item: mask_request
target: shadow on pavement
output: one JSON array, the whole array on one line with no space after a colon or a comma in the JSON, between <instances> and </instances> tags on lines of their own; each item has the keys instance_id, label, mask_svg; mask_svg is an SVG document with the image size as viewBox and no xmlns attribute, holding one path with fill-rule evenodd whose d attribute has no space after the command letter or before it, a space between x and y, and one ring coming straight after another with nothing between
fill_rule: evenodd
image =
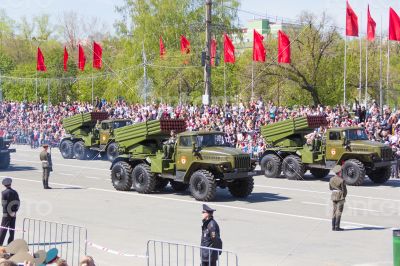
<instances>
[{"instance_id":1,"label":"shadow on pavement","mask_svg":"<svg viewBox=\"0 0 400 266\"><path fill-rule=\"evenodd\" d=\"M31 166L18 166L10 165L9 168L5 169L2 169L2 171L26 171L37 170L39 169Z\"/></svg>"}]
</instances>

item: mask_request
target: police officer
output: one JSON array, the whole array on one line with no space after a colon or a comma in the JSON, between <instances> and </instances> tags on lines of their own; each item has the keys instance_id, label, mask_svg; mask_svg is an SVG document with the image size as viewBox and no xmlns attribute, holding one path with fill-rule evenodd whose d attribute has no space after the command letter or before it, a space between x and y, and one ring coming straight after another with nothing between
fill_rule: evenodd
<instances>
[{"instance_id":1,"label":"police officer","mask_svg":"<svg viewBox=\"0 0 400 266\"><path fill-rule=\"evenodd\" d=\"M44 190L45 189L51 189L48 184L49 182L49 178L50 172L53 172L51 155L52 154L48 153L48 144L44 144L43 146L43 150L40 154L40 159L42 163L43 173L43 178L42 176Z\"/></svg>"},{"instance_id":2,"label":"police officer","mask_svg":"<svg viewBox=\"0 0 400 266\"><path fill-rule=\"evenodd\" d=\"M202 213L203 217L201 244L202 247L207 247L211 248L222 249L222 241L220 237L220 231L219 227L217 223L213 217L213 212L216 210L211 208L205 204L203 204L203 209ZM218 259L219 253L218 251L212 251L205 249L201 249L201 266L215 266Z\"/></svg>"},{"instance_id":3,"label":"police officer","mask_svg":"<svg viewBox=\"0 0 400 266\"><path fill-rule=\"evenodd\" d=\"M2 182L6 189L2 193L2 199L3 215L1 223L0 234L0 246L2 246L6 236L8 230L9 232L8 244L14 240L14 234L16 219L16 214L18 210L20 205L20 201L19 196L17 192L11 188L12 179L8 177L5 177Z\"/></svg>"},{"instance_id":4,"label":"police officer","mask_svg":"<svg viewBox=\"0 0 400 266\"><path fill-rule=\"evenodd\" d=\"M165 159L169 159L172 157L173 149L175 145L176 141L176 135L175 130L171 130L170 137L164 144L163 147L163 151L164 155L163 158Z\"/></svg>"},{"instance_id":5,"label":"police officer","mask_svg":"<svg viewBox=\"0 0 400 266\"><path fill-rule=\"evenodd\" d=\"M345 199L347 195L347 190L345 182L342 177L342 169L340 165L336 165L332 170L335 174L335 176L330 179L329 185L331 192L332 190L331 199L333 203L332 227L332 231L344 231L342 230L344 229L340 228L340 223L342 212L344 207Z\"/></svg>"}]
</instances>

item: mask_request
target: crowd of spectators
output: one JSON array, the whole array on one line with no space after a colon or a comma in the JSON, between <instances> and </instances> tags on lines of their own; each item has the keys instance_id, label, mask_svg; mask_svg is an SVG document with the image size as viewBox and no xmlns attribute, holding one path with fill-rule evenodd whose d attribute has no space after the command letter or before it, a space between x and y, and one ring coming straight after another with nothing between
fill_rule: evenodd
<instances>
[{"instance_id":1,"label":"crowd of spectators","mask_svg":"<svg viewBox=\"0 0 400 266\"><path fill-rule=\"evenodd\" d=\"M381 109L375 101L366 107L355 103L350 109L339 105L333 106L308 106L302 105L289 107L276 105L271 101L265 101L261 98L251 102L238 102L234 104L203 106L187 105L173 106L166 104L153 104L146 106L138 104L130 104L122 99L111 103L97 98L94 104L78 102L68 103L64 102L54 105L47 106L41 99L36 103L20 102L3 102L0 106L0 136L11 138L18 144L29 144L32 148L36 148L45 143L55 146L59 143L64 133L61 122L63 118L79 113L95 111L104 111L109 113L111 118L117 118L130 119L135 123L163 118L180 118L186 121L188 130L215 130L225 132L227 141L233 146L239 148L255 157L259 156L264 150L266 146L264 139L260 137L260 127L266 124L273 123L294 117L309 115L324 115L328 119L329 127L360 126L365 128L370 140L377 141L391 145L397 157L400 158L400 111L394 111L386 107Z\"/></svg>"}]
</instances>

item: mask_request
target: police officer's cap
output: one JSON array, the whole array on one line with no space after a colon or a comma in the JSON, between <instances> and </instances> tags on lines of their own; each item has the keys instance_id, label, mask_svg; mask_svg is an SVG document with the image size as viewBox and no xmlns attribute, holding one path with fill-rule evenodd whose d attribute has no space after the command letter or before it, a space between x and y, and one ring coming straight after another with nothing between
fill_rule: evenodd
<instances>
[{"instance_id":1,"label":"police officer's cap","mask_svg":"<svg viewBox=\"0 0 400 266\"><path fill-rule=\"evenodd\" d=\"M10 186L12 183L12 179L8 177L7 177L2 180L2 184L5 186Z\"/></svg>"},{"instance_id":2,"label":"police officer's cap","mask_svg":"<svg viewBox=\"0 0 400 266\"><path fill-rule=\"evenodd\" d=\"M211 208L205 204L203 204L203 212L213 213L215 211L217 210Z\"/></svg>"},{"instance_id":3,"label":"police officer's cap","mask_svg":"<svg viewBox=\"0 0 400 266\"><path fill-rule=\"evenodd\" d=\"M343 168L339 165L336 165L332 170L335 174L340 173L342 169Z\"/></svg>"}]
</instances>

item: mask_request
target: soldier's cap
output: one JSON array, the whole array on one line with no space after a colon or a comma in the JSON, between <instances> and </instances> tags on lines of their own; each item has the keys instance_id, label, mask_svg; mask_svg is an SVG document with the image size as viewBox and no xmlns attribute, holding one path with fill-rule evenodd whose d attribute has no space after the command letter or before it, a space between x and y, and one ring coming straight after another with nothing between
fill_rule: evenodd
<instances>
[{"instance_id":1,"label":"soldier's cap","mask_svg":"<svg viewBox=\"0 0 400 266\"><path fill-rule=\"evenodd\" d=\"M213 213L215 210L216 212L216 210L209 207L208 205L204 204L203 205L203 212Z\"/></svg>"},{"instance_id":2,"label":"soldier's cap","mask_svg":"<svg viewBox=\"0 0 400 266\"><path fill-rule=\"evenodd\" d=\"M45 148L50 146L47 144L43 144L42 147Z\"/></svg>"},{"instance_id":3,"label":"soldier's cap","mask_svg":"<svg viewBox=\"0 0 400 266\"><path fill-rule=\"evenodd\" d=\"M5 186L10 186L12 183L12 179L9 177L7 177L2 180L2 184Z\"/></svg>"},{"instance_id":4,"label":"soldier's cap","mask_svg":"<svg viewBox=\"0 0 400 266\"><path fill-rule=\"evenodd\" d=\"M343 168L339 165L336 165L332 170L335 174L340 173L342 169Z\"/></svg>"}]
</instances>

